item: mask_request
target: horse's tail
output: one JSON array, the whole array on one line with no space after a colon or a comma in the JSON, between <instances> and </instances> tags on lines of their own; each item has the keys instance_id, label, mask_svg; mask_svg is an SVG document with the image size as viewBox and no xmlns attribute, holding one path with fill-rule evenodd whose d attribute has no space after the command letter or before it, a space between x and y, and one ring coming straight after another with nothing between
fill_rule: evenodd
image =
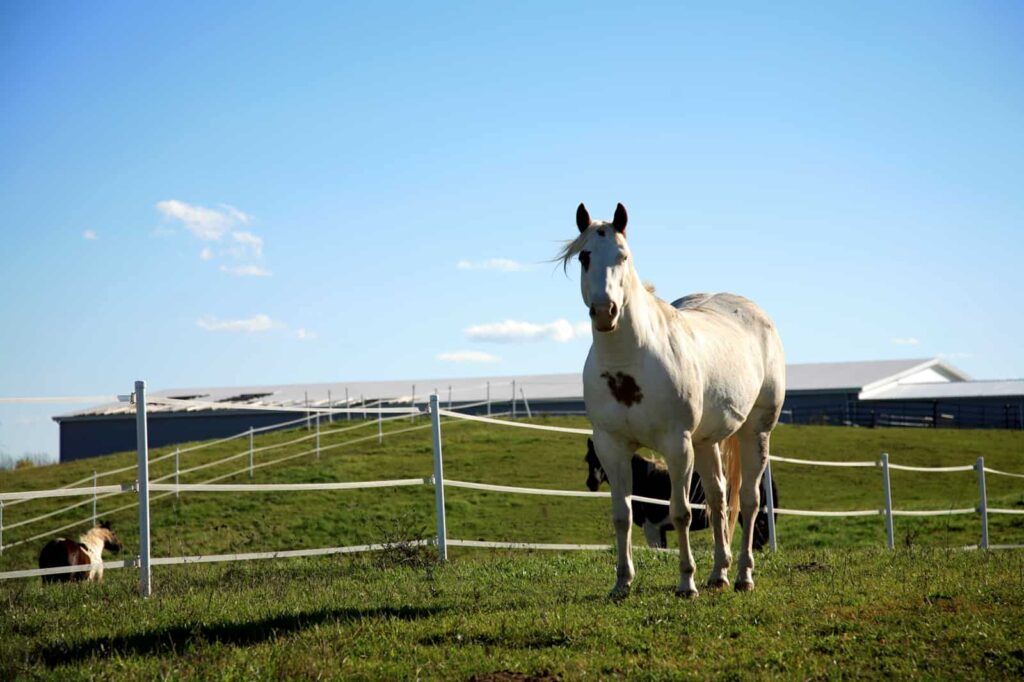
<instances>
[{"instance_id":1,"label":"horse's tail","mask_svg":"<svg viewBox=\"0 0 1024 682\"><path fill-rule=\"evenodd\" d=\"M736 435L732 435L720 443L726 480L728 515L728 520L725 530L727 544L731 542L739 513L740 488L742 481L742 472L739 442Z\"/></svg>"}]
</instances>

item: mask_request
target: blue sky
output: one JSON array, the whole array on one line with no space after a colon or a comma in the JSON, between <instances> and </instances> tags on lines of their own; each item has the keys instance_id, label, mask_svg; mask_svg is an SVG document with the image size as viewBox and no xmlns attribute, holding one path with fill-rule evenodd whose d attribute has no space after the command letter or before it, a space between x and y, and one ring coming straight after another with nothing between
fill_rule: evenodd
<instances>
[{"instance_id":1,"label":"blue sky","mask_svg":"<svg viewBox=\"0 0 1024 682\"><path fill-rule=\"evenodd\" d=\"M561 240L573 237L575 206L584 200L595 217L609 218L618 200L630 211L629 237L637 269L668 300L692 291L732 290L756 300L776 319L791 362L943 356L977 378L1024 377L1021 265L1024 261L1024 9L1020 3L744 3L731 7L615 3L301 3L173 3L173 7L12 1L0 4L0 266L6 289L0 300L0 396L124 394L138 377L154 388L578 371L590 344L575 271L567 278L550 261ZM57 451L49 415L67 408L0 405L0 452Z\"/></svg>"}]
</instances>

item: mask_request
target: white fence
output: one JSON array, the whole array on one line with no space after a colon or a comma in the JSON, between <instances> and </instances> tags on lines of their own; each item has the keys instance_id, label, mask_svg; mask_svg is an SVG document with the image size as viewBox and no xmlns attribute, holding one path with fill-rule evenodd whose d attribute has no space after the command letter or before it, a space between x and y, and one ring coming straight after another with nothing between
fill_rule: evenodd
<instances>
[{"instance_id":1,"label":"white fence","mask_svg":"<svg viewBox=\"0 0 1024 682\"><path fill-rule=\"evenodd\" d=\"M408 412L385 419L382 414L394 408L360 408L366 414L377 413L378 434L322 446L318 412L316 433L282 443L253 448L253 434L262 429L251 429L238 435L149 459L148 452L145 383L138 381L134 390L138 443L138 464L101 474L107 476L139 469L135 483L97 486L98 473L54 490L0 493L0 534L3 528L3 507L34 499L90 495L94 500L118 494L136 493L139 501L111 510L108 514L139 505L140 553L133 560L104 562L104 568L139 568L142 596L151 595L151 566L339 554L383 550L387 545L378 544L252 553L159 557L151 556L149 515L152 492L164 493L158 497L185 492L247 492L333 490L432 485L435 491L436 538L415 544L436 544L441 561L446 560L448 546L554 550L610 550L610 545L474 541L447 538L444 492L446 486L494 492L571 497L610 497L610 493L527 488L444 479L441 430L441 416L502 426L590 436L591 430L539 425L465 414L440 408L437 393L430 395L430 424L389 431L393 435L431 427L432 431L434 472L430 477L374 481L300 484L224 484L217 481L248 473L251 479L254 469L327 450L384 436L382 422L409 418ZM932 516L979 513L981 522L981 543L969 548L994 549L1024 546L989 544L988 514L1024 514L1024 509L988 508L984 474L1024 478L1024 474L1005 472L985 467L981 456L974 465L947 467L916 467L892 464L884 452L879 461L832 462L804 460L772 456L770 461L811 466L880 468L885 508L848 511L829 511L776 508L771 495L771 463L765 471L765 485L771 550L777 549L774 515L832 517L885 516L888 548L894 548L893 523L894 516ZM893 508L888 474L891 469L927 473L976 472L980 501L976 508L933 510L899 510ZM182 470L178 465L180 454L247 436L249 449L221 459ZM248 467L195 484L180 484L180 475L248 456ZM315 438L315 448L255 465L254 453L303 442ZM0 572L0 580L88 571L90 565L61 568ZM149 480L148 465L174 456L175 472ZM84 502L7 527L24 525L88 503ZM668 506L667 500L633 496L633 500ZM34 540L82 523L78 522L5 547ZM367 425L363 424L347 429L334 430L335 434ZM92 480L93 486L74 487ZM308 415L291 423L311 420ZM173 477L174 483L163 482Z\"/></svg>"}]
</instances>

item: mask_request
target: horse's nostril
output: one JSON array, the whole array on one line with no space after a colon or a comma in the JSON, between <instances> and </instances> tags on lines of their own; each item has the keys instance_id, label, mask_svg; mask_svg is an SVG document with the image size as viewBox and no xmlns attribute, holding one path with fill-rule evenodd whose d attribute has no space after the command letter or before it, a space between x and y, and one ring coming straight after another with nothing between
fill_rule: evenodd
<instances>
[{"instance_id":1,"label":"horse's nostril","mask_svg":"<svg viewBox=\"0 0 1024 682\"><path fill-rule=\"evenodd\" d=\"M609 305L609 316L613 318L614 318L616 314L617 308L616 304L612 301Z\"/></svg>"}]
</instances>

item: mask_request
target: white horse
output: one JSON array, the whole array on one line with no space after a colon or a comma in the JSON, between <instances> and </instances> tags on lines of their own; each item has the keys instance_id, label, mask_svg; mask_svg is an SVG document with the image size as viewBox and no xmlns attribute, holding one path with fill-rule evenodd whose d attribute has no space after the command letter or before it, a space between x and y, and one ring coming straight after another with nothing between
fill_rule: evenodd
<instances>
[{"instance_id":1,"label":"white horse","mask_svg":"<svg viewBox=\"0 0 1024 682\"><path fill-rule=\"evenodd\" d=\"M715 548L714 567L706 582L710 589L727 586L731 555L729 544L736 517L736 491L745 519L735 590L753 590L752 532L760 500L760 480L769 456L769 438L781 411L785 390L785 365L782 345L772 321L754 302L732 294L693 294L670 305L654 295L637 274L626 239L627 212L620 203L611 222L593 221L582 203L575 216L580 235L565 246L559 256L565 267L577 255L581 264L581 292L592 321L593 341L583 371L584 397L598 456L612 486L612 514L617 546L617 578L611 596L626 596L635 574L631 553L631 457L638 445L648 447L664 455L671 477L670 515L679 537L680 579L675 593L689 597L696 596L695 567L688 536L691 514L687 493L694 466L704 483ZM725 483L721 450L738 446L729 477L734 499L727 525Z\"/></svg>"}]
</instances>

